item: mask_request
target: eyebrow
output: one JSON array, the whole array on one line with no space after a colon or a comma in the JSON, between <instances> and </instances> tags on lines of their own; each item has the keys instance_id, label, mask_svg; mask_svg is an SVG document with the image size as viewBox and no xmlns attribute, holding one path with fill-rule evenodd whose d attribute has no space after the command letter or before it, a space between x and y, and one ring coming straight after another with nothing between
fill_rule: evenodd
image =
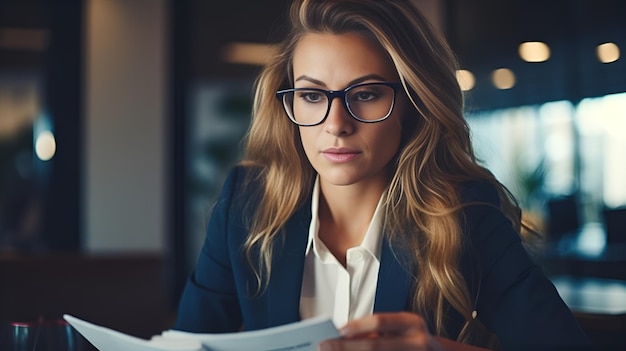
<instances>
[{"instance_id":1,"label":"eyebrow","mask_svg":"<svg viewBox=\"0 0 626 351\"><path fill-rule=\"evenodd\" d=\"M370 74L357 78L353 80L348 83L348 86L350 86L364 82L369 80L373 80L386 81L384 80L386 79L379 75L375 74ZM295 82L303 80L305 80L315 84L318 85L326 87L325 83L317 79L315 79L306 75L302 75L295 79Z\"/></svg>"}]
</instances>

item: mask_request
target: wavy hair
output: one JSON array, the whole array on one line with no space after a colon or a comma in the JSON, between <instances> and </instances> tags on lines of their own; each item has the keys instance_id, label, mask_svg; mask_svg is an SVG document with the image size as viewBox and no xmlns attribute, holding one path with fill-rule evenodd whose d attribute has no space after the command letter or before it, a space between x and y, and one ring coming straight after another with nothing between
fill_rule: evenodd
<instances>
[{"instance_id":1,"label":"wavy hair","mask_svg":"<svg viewBox=\"0 0 626 351\"><path fill-rule=\"evenodd\" d=\"M444 326L446 311L450 306L467 320L472 321L473 301L468 286L461 273L459 260L467 241L462 234L460 185L469 180L485 180L494 185L500 194L501 206L519 233L521 226L520 209L507 189L477 162L471 143L469 128L463 116L464 98L456 79L457 60L448 45L410 1L394 0L295 0L290 9L291 30L275 55L262 71L256 82L252 121L246 140L246 153L242 164L258 166L263 186L261 205L255 212L245 250L261 287L269 280L274 239L286 222L311 193L315 172L307 159L300 142L298 129L284 114L281 104L275 97L275 90L292 86L292 61L294 49L302 36L308 33L339 33L356 32L371 38L385 50L393 63L410 103L403 121L403 141L395 160L384 206L385 216L384 224L385 234L391 240L400 240L408 250L416 274L413 309L424 316L438 335L448 336ZM480 332L468 321L457 339L462 342L480 344Z\"/></svg>"}]
</instances>

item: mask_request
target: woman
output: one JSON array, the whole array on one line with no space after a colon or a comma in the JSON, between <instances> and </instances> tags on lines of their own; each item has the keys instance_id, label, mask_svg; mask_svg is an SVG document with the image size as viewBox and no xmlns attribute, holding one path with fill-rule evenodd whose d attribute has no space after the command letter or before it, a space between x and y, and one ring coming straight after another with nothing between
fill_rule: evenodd
<instances>
[{"instance_id":1,"label":"woman","mask_svg":"<svg viewBox=\"0 0 626 351\"><path fill-rule=\"evenodd\" d=\"M550 282L530 259L522 245L519 209L505 188L475 160L463 114L463 97L455 77L456 60L444 41L437 36L409 1L351 0L296 0L291 7L292 30L277 54L264 69L257 82L252 125L248 135L244 162L231 172L212 213L203 250L182 297L175 329L199 332L223 332L266 328L324 314L332 317L344 338L324 342L320 347L331 350L473 349L469 344L509 350L588 349L589 342Z\"/></svg>"}]
</instances>

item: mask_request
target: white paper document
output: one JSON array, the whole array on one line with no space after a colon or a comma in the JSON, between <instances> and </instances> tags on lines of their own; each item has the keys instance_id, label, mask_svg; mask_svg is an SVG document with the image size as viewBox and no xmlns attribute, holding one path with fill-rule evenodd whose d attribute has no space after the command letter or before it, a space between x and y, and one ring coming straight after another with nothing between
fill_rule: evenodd
<instances>
[{"instance_id":1,"label":"white paper document","mask_svg":"<svg viewBox=\"0 0 626 351\"><path fill-rule=\"evenodd\" d=\"M260 330L229 333L192 333L173 330L168 330L147 340L122 333L118 331L94 324L69 315L64 315L64 319L100 351L241 351L316 351L318 342L328 339L336 338L340 335L330 318L317 317L290 324Z\"/></svg>"}]
</instances>

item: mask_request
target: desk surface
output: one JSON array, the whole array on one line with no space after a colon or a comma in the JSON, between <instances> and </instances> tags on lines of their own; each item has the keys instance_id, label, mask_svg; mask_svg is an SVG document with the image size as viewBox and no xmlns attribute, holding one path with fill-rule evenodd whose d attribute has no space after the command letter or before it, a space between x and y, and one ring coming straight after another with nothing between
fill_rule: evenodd
<instances>
[{"instance_id":1,"label":"desk surface","mask_svg":"<svg viewBox=\"0 0 626 351\"><path fill-rule=\"evenodd\" d=\"M626 314L626 281L585 277L558 276L551 279L565 303L568 305L573 312L582 313L615 315L622 314Z\"/></svg>"}]
</instances>

